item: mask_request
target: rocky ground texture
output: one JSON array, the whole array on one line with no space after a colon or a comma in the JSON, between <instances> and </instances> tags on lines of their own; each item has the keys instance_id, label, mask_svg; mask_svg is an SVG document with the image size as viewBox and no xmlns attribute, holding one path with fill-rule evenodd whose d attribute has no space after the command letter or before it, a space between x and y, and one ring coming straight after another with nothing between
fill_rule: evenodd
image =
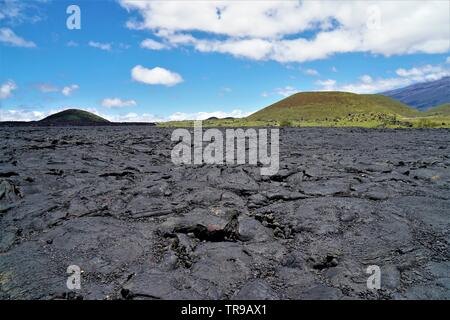
<instances>
[{"instance_id":1,"label":"rocky ground texture","mask_svg":"<svg viewBox=\"0 0 450 320\"><path fill-rule=\"evenodd\" d=\"M177 166L171 163L170 153L174 145L170 140L172 129L133 126L129 127L38 128L0 128L0 299L352 299L450 299L449 227L450 207L450 131L445 129L415 130L336 129L322 128L280 129L280 171L274 176L260 176L260 167L248 165L221 166L217 165ZM68 265L77 265L82 269L80 290L72 291L66 287ZM377 264L381 270L381 290L368 289L366 268Z\"/></svg>"}]
</instances>

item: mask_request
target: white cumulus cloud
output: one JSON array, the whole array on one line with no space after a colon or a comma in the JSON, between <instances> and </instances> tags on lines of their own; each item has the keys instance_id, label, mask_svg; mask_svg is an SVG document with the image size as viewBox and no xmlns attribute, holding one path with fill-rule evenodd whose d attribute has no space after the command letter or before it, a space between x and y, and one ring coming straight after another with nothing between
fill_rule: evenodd
<instances>
[{"instance_id":1,"label":"white cumulus cloud","mask_svg":"<svg viewBox=\"0 0 450 320\"><path fill-rule=\"evenodd\" d=\"M254 112L246 112L237 109L230 112L219 111L207 112L186 113L184 112L177 112L170 115L166 118L169 121L193 120L203 120L207 119L211 117L224 118L229 117L238 118L245 117L249 115Z\"/></svg>"},{"instance_id":2,"label":"white cumulus cloud","mask_svg":"<svg viewBox=\"0 0 450 320\"><path fill-rule=\"evenodd\" d=\"M112 49L112 45L109 43L102 43L93 41L89 41L88 45L92 47L107 51L110 51Z\"/></svg>"},{"instance_id":3,"label":"white cumulus cloud","mask_svg":"<svg viewBox=\"0 0 450 320\"><path fill-rule=\"evenodd\" d=\"M79 89L79 85L75 84L73 84L69 86L65 86L62 90L62 94L66 96L70 96L72 93L74 91L78 89Z\"/></svg>"},{"instance_id":4,"label":"white cumulus cloud","mask_svg":"<svg viewBox=\"0 0 450 320\"><path fill-rule=\"evenodd\" d=\"M323 90L330 91L330 90L334 90L334 86L336 85L336 81L333 79L327 79L325 80L318 80L314 83L317 85L321 86Z\"/></svg>"},{"instance_id":5,"label":"white cumulus cloud","mask_svg":"<svg viewBox=\"0 0 450 320\"><path fill-rule=\"evenodd\" d=\"M104 118L110 121L117 122L158 122L171 121L194 120L204 120L211 117L223 118L230 117L239 118L248 116L254 112L247 112L237 109L230 112L224 111L200 112L190 113L180 112L176 112L166 116L159 116L149 113L139 113L131 112L124 114L104 114L94 109L88 109L75 106L64 106L63 108L56 110L44 111L35 111L16 109L12 109L8 110L0 109L0 121L35 121L40 120L47 116L61 111L67 109L80 109L88 111Z\"/></svg>"},{"instance_id":6,"label":"white cumulus cloud","mask_svg":"<svg viewBox=\"0 0 450 320\"><path fill-rule=\"evenodd\" d=\"M420 67L416 67L409 69L405 69L401 68L396 70L396 74L402 77L408 78L416 82L423 82L428 81L437 80L445 76L448 76L450 72L450 68L445 68L439 65L432 65L428 64Z\"/></svg>"},{"instance_id":7,"label":"white cumulus cloud","mask_svg":"<svg viewBox=\"0 0 450 320\"><path fill-rule=\"evenodd\" d=\"M34 121L39 120L43 118L47 115L47 113L38 111L16 110L17 109L8 110L0 109L0 121Z\"/></svg>"},{"instance_id":8,"label":"white cumulus cloud","mask_svg":"<svg viewBox=\"0 0 450 320\"><path fill-rule=\"evenodd\" d=\"M282 88L278 88L274 91L278 94L284 97L287 97L296 93L300 91L291 86L286 86Z\"/></svg>"},{"instance_id":9,"label":"white cumulus cloud","mask_svg":"<svg viewBox=\"0 0 450 320\"><path fill-rule=\"evenodd\" d=\"M2 0L0 7L0 20L3 20L2 23L13 25L19 25L25 23L35 23L41 21L45 19L45 14L42 8L45 3L49 3L51 1L45 0L31 1L9 0ZM40 2L38 6L36 2Z\"/></svg>"},{"instance_id":10,"label":"white cumulus cloud","mask_svg":"<svg viewBox=\"0 0 450 320\"><path fill-rule=\"evenodd\" d=\"M317 70L313 69L307 69L303 72L307 75L312 76L318 76L319 74L319 72Z\"/></svg>"},{"instance_id":11,"label":"white cumulus cloud","mask_svg":"<svg viewBox=\"0 0 450 320\"><path fill-rule=\"evenodd\" d=\"M103 107L110 108L114 108L129 107L137 105L135 100L123 100L119 98L106 98L102 100L101 104Z\"/></svg>"},{"instance_id":12,"label":"white cumulus cloud","mask_svg":"<svg viewBox=\"0 0 450 320\"><path fill-rule=\"evenodd\" d=\"M159 67L155 67L151 69L146 68L140 65L136 65L131 71L132 80L151 85L159 85L172 86L177 84L183 82L183 78L179 74L163 68Z\"/></svg>"},{"instance_id":13,"label":"white cumulus cloud","mask_svg":"<svg viewBox=\"0 0 450 320\"><path fill-rule=\"evenodd\" d=\"M140 47L143 48L151 50L159 50L166 49L169 47L165 44L160 42L158 42L152 39L145 39L140 43Z\"/></svg>"},{"instance_id":14,"label":"white cumulus cloud","mask_svg":"<svg viewBox=\"0 0 450 320\"><path fill-rule=\"evenodd\" d=\"M164 121L163 118L147 113L139 114L132 112L122 115L99 115L106 119L113 122L142 122L146 123L151 122L159 122Z\"/></svg>"},{"instance_id":15,"label":"white cumulus cloud","mask_svg":"<svg viewBox=\"0 0 450 320\"><path fill-rule=\"evenodd\" d=\"M6 43L6 44L18 47L33 48L37 46L34 42L26 40L23 38L15 34L14 31L9 28L0 28L0 42Z\"/></svg>"},{"instance_id":16,"label":"white cumulus cloud","mask_svg":"<svg viewBox=\"0 0 450 320\"><path fill-rule=\"evenodd\" d=\"M450 75L450 68L443 65L428 65L421 66L408 69L400 68L395 71L397 77L393 77L385 78L381 77L375 78L369 75L362 75L356 83L339 84L334 80L331 79L322 81L321 80L314 82L323 90L327 90L344 91L358 93L375 93L387 91L407 86L416 83L438 80L442 78Z\"/></svg>"},{"instance_id":17,"label":"white cumulus cloud","mask_svg":"<svg viewBox=\"0 0 450 320\"><path fill-rule=\"evenodd\" d=\"M17 86L14 81L10 80L8 80L0 86L0 99L5 99L11 96L13 91L17 89Z\"/></svg>"},{"instance_id":18,"label":"white cumulus cloud","mask_svg":"<svg viewBox=\"0 0 450 320\"><path fill-rule=\"evenodd\" d=\"M368 1L202 1L193 3L186 1L146 1L120 0L121 5L131 12L137 12L141 20L131 20L126 24L130 28L149 31L171 46L190 46L199 51L227 53L234 56L257 60L273 60L281 62L300 62L324 59L337 53L364 52L388 56L417 53L448 53L450 36L449 19L449 3L445 1L410 1L398 0L378 2Z\"/></svg>"},{"instance_id":19,"label":"white cumulus cloud","mask_svg":"<svg viewBox=\"0 0 450 320\"><path fill-rule=\"evenodd\" d=\"M413 82L408 79L404 78L380 78L373 80L369 83L362 81L354 83L341 85L334 88L334 90L350 92L359 93L374 93L386 91L396 88L403 87L413 83Z\"/></svg>"}]
</instances>

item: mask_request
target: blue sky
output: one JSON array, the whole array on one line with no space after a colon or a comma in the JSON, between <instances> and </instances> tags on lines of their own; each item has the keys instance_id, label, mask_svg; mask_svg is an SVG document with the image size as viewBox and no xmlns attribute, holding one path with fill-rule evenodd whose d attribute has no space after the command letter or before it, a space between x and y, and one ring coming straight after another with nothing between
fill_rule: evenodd
<instances>
[{"instance_id":1,"label":"blue sky","mask_svg":"<svg viewBox=\"0 0 450 320\"><path fill-rule=\"evenodd\" d=\"M0 120L37 120L53 112L68 108L81 108L118 121L148 121L195 118L199 119L211 116L243 116L299 91L334 90L368 93L384 91L418 82L438 79L450 74L449 42L450 36L450 3L446 1L333 2L307 1L249 1L234 2L226 1L89 1L0 1ZM81 11L81 30L68 30L66 8L72 4L78 5Z\"/></svg>"}]
</instances>

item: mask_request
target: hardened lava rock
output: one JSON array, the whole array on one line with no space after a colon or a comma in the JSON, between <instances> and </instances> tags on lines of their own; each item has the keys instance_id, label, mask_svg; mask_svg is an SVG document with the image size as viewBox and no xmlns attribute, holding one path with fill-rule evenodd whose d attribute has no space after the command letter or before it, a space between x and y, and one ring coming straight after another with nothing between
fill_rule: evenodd
<instances>
[{"instance_id":1,"label":"hardened lava rock","mask_svg":"<svg viewBox=\"0 0 450 320\"><path fill-rule=\"evenodd\" d=\"M274 176L261 176L260 167L249 165L174 165L171 161L172 129L144 126L114 127L22 127L0 128L0 299L450 299L449 227L450 217L450 131L446 129L406 130L331 128L293 128L280 130L280 169ZM379 266L381 279L380 290L367 288L368 266ZM80 290L67 287L68 266L80 267Z\"/></svg>"}]
</instances>

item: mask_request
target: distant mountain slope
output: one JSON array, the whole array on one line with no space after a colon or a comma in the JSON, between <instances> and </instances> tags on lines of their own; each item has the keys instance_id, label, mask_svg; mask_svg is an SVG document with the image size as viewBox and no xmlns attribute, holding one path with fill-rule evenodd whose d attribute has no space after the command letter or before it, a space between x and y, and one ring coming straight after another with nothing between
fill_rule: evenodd
<instances>
[{"instance_id":1,"label":"distant mountain slope","mask_svg":"<svg viewBox=\"0 0 450 320\"><path fill-rule=\"evenodd\" d=\"M447 76L438 80L415 84L405 87L381 93L383 95L388 96L401 102L417 109L423 111L429 108L448 103L450 103L450 77Z\"/></svg>"},{"instance_id":2,"label":"distant mountain slope","mask_svg":"<svg viewBox=\"0 0 450 320\"><path fill-rule=\"evenodd\" d=\"M52 124L89 124L104 123L108 123L109 121L101 117L89 112L83 110L73 109L68 109L63 111L53 114L39 121L39 123Z\"/></svg>"},{"instance_id":3,"label":"distant mountain slope","mask_svg":"<svg viewBox=\"0 0 450 320\"><path fill-rule=\"evenodd\" d=\"M249 116L248 119L253 120L274 120L279 121L283 120L318 121L329 120L347 117L351 115L359 115L363 117L375 116L381 114L386 115L413 116L417 115L418 111L388 97L377 95L362 95L345 92L333 92L304 92L295 94L271 105Z\"/></svg>"}]
</instances>

